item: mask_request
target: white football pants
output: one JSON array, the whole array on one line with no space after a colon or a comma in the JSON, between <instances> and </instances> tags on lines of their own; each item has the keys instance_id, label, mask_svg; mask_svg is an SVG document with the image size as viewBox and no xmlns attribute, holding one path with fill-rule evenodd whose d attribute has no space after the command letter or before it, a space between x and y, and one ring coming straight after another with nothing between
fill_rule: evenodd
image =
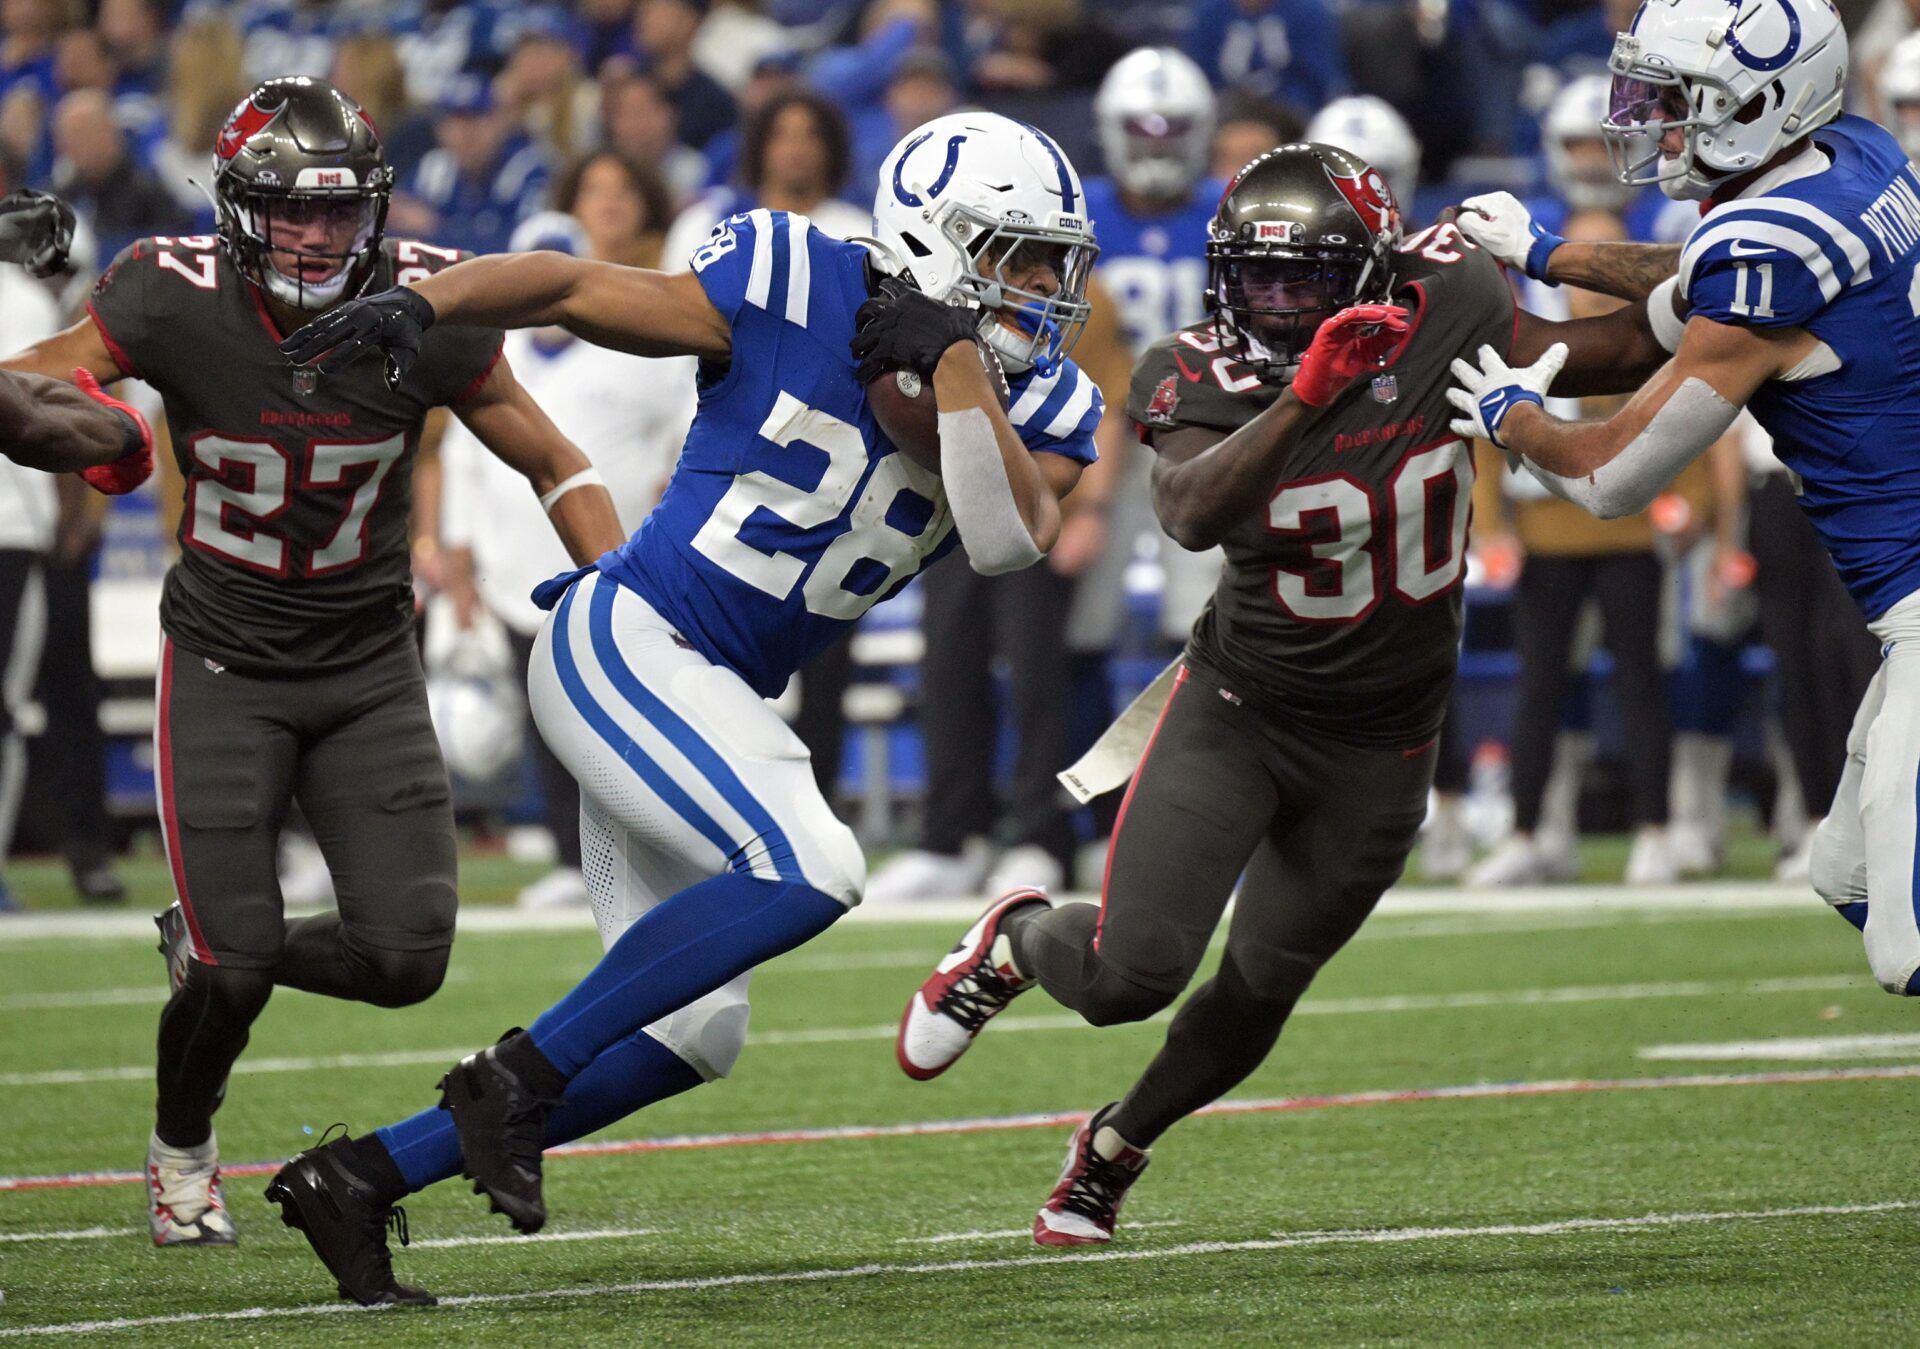
<instances>
[{"instance_id":1,"label":"white football pants","mask_svg":"<svg viewBox=\"0 0 1920 1349\"><path fill-rule=\"evenodd\" d=\"M573 586L550 614L536 641L529 670L529 703L540 734L580 783L582 868L604 946L611 946L645 911L684 888L728 871L807 884L850 906L858 902L865 880L865 859L851 830L836 818L815 783L807 749L775 712L734 671L712 664L688 645L644 599L596 571ZM709 1080L729 1073L747 1034L749 972L645 1029Z\"/></svg>"},{"instance_id":2,"label":"white football pants","mask_svg":"<svg viewBox=\"0 0 1920 1349\"><path fill-rule=\"evenodd\" d=\"M1898 603L1869 629L1883 644L1883 663L1864 696L1847 741L1848 758L1834 802L1816 834L1812 854L1812 880L1817 891L1833 906L1867 903L1864 943L1874 977L1889 993L1920 993L1914 976L1920 972L1920 874L1916 870L1916 803L1920 796L1920 595L1919 591Z\"/></svg>"}]
</instances>

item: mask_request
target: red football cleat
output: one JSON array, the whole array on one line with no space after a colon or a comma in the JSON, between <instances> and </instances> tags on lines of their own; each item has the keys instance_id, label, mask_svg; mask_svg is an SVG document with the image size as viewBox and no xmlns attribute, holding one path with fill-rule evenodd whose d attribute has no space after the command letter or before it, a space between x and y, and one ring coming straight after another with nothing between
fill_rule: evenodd
<instances>
[{"instance_id":1,"label":"red football cleat","mask_svg":"<svg viewBox=\"0 0 1920 1349\"><path fill-rule=\"evenodd\" d=\"M1028 887L1008 892L993 903L913 995L903 1012L896 1046L898 1062L907 1075L921 1081L938 1076L963 1054L985 1024L1034 982L1021 977L1013 965L1011 943L1000 928L1006 915L1022 905L1048 903L1044 892Z\"/></svg>"},{"instance_id":2,"label":"red football cleat","mask_svg":"<svg viewBox=\"0 0 1920 1349\"><path fill-rule=\"evenodd\" d=\"M1071 1139L1064 1168L1055 1189L1036 1216L1032 1234L1036 1243L1043 1246L1071 1246L1107 1243L1112 1239L1118 1216L1130 1187L1145 1170L1150 1160L1148 1151L1133 1147L1102 1122L1116 1108L1111 1103L1079 1126Z\"/></svg>"}]
</instances>

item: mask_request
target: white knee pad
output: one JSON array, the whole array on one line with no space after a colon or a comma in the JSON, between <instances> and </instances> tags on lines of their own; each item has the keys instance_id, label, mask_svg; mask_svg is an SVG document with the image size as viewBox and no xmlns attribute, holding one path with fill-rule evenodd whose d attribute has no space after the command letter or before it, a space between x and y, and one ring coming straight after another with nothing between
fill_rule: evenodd
<instances>
[{"instance_id":1,"label":"white knee pad","mask_svg":"<svg viewBox=\"0 0 1920 1349\"><path fill-rule=\"evenodd\" d=\"M748 975L743 975L646 1028L645 1032L693 1067L706 1082L729 1076L745 1043L749 1018Z\"/></svg>"},{"instance_id":2,"label":"white knee pad","mask_svg":"<svg viewBox=\"0 0 1920 1349\"><path fill-rule=\"evenodd\" d=\"M1815 890L1828 904L1836 907L1868 900L1868 880L1863 831L1858 817L1849 812L1837 810L1823 819L1815 833L1810 854L1810 879Z\"/></svg>"},{"instance_id":3,"label":"white knee pad","mask_svg":"<svg viewBox=\"0 0 1920 1349\"><path fill-rule=\"evenodd\" d=\"M1911 921L1904 926L1897 920L1876 924L1871 909L1863 938L1871 972L1883 990L1898 995L1907 995L1909 982L1920 968L1920 946L1916 942Z\"/></svg>"},{"instance_id":4,"label":"white knee pad","mask_svg":"<svg viewBox=\"0 0 1920 1349\"><path fill-rule=\"evenodd\" d=\"M825 810L822 802L824 819L813 826L811 846L823 860L808 871L807 878L809 882L849 908L860 903L868 873L864 853L852 830Z\"/></svg>"}]
</instances>

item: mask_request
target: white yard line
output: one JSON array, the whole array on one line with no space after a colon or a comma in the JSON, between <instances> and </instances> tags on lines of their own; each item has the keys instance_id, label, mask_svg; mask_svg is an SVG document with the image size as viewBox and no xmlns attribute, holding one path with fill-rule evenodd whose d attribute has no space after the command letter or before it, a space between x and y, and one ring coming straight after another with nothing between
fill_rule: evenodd
<instances>
[{"instance_id":1,"label":"white yard line","mask_svg":"<svg viewBox=\"0 0 1920 1349\"><path fill-rule=\"evenodd\" d=\"M1686 923L1735 921L1779 917L1778 907L1692 911L1627 910L1589 913L1547 913L1532 917L1499 915L1440 917L1402 915L1395 921L1372 921L1355 938L1364 941L1484 936ZM851 954L793 954L769 963L760 973L761 977L930 967L941 951L918 947ZM0 1012L79 1009L129 1005L159 1005L167 1000L165 987L147 986L0 995ZM540 972L558 981L576 981L592 968L589 962ZM450 970L446 983L473 983L481 976L474 970ZM511 928L477 935L513 935ZM1209 944L1214 951L1225 943L1223 937Z\"/></svg>"},{"instance_id":2,"label":"white yard line","mask_svg":"<svg viewBox=\"0 0 1920 1349\"><path fill-rule=\"evenodd\" d=\"M81 1229L0 1233L0 1243L60 1242L118 1238L148 1235L147 1230L138 1228L121 1228L91 1227Z\"/></svg>"},{"instance_id":3,"label":"white yard line","mask_svg":"<svg viewBox=\"0 0 1920 1349\"><path fill-rule=\"evenodd\" d=\"M1682 1043L1648 1046L1637 1051L1638 1057L1649 1060L1718 1062L1751 1060L1774 1061L1860 1060L1882 1058L1904 1058L1920 1051L1920 1032L1801 1037L1790 1037L1711 1043Z\"/></svg>"},{"instance_id":4,"label":"white yard line","mask_svg":"<svg viewBox=\"0 0 1920 1349\"><path fill-rule=\"evenodd\" d=\"M1309 999L1298 1006L1296 1016L1374 1014L1637 1001L1661 999L1840 991L1868 986L1865 974L1799 976L1757 980L1699 980L1343 998ZM451 1063L470 1051L471 1046L323 1056L243 1059L232 1070L237 1074L269 1074L351 1068L386 1068ZM151 1063L110 1067L65 1069L0 1074L0 1087L18 1088L81 1085L111 1081L143 1081L151 1078ZM896 1023L854 1027L795 1028L750 1034L748 1045L797 1045L886 1041L897 1036ZM1075 1015L1063 1013L997 1019L994 1034L1068 1031L1086 1024ZM1170 1011L1150 1020L1161 1021L1172 1015Z\"/></svg>"},{"instance_id":5,"label":"white yard line","mask_svg":"<svg viewBox=\"0 0 1920 1349\"><path fill-rule=\"evenodd\" d=\"M1433 1103L1540 1098L1550 1096L1649 1091L1791 1087L1920 1079L1920 1063L1728 1073L1697 1073L1635 1078L1577 1078L1471 1083L1273 1098L1227 1098L1200 1109L1194 1117L1229 1117ZM547 1150L548 1159L608 1157L669 1152L851 1142L1065 1128L1085 1120L1085 1113L1057 1110L1016 1115L935 1119L877 1124L853 1124L571 1143ZM85 1188L138 1183L144 1179L139 1171L97 1171L43 1175L0 1175L0 1193ZM280 1161L255 1161L222 1166L228 1178L270 1175L281 1167Z\"/></svg>"},{"instance_id":6,"label":"white yard line","mask_svg":"<svg viewBox=\"0 0 1920 1349\"><path fill-rule=\"evenodd\" d=\"M1315 1232L1244 1241L1193 1242L1168 1247L1101 1249L995 1258L901 1264L879 1262L849 1267L823 1267L442 1298L439 1309L582 1300L765 1285L928 1276L1077 1264L1132 1262L1277 1251L1321 1246L1402 1244L1493 1238L1551 1238L1575 1233L1640 1231L1702 1225L1838 1217L1912 1211L1920 1201L1893 1201L1874 1204L1823 1205L1715 1212L1680 1212L1627 1217L1584 1217L1523 1224L1395 1228L1342 1232ZM50 1323L0 1329L0 1339L44 1335L92 1335L128 1329L389 1311L332 1302L288 1307L255 1307L231 1311ZM423 1309L406 1315L428 1315Z\"/></svg>"},{"instance_id":7,"label":"white yard line","mask_svg":"<svg viewBox=\"0 0 1920 1349\"><path fill-rule=\"evenodd\" d=\"M1580 885L1486 889L1407 887L1390 892L1379 905L1378 916L1489 914L1775 910L1818 913L1823 905L1805 885L1756 882L1706 882L1666 887L1626 887L1618 885ZM140 912L65 911L8 915L0 920L0 952L36 938L154 941L151 918ZM458 929L462 935L594 930L592 915L586 910L525 913L511 908L474 906L461 910ZM844 921L864 926L966 922L977 917L985 902L980 896L885 905L861 904ZM1061 900L1097 901L1097 894L1060 895Z\"/></svg>"}]
</instances>

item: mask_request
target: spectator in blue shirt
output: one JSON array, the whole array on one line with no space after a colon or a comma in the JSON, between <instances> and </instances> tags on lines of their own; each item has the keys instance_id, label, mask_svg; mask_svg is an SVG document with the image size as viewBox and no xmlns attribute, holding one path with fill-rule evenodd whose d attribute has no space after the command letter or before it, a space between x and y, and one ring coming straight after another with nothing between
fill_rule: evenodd
<instances>
[{"instance_id":1,"label":"spectator in blue shirt","mask_svg":"<svg viewBox=\"0 0 1920 1349\"><path fill-rule=\"evenodd\" d=\"M551 167L544 153L496 106L489 83L475 74L453 81L441 101L435 129L438 146L424 157L404 192L396 195L390 212L391 229L479 253L505 251L514 228L543 205Z\"/></svg>"},{"instance_id":2,"label":"spectator in blue shirt","mask_svg":"<svg viewBox=\"0 0 1920 1349\"><path fill-rule=\"evenodd\" d=\"M114 119L110 96L101 89L81 89L65 96L56 107L53 123L53 138L57 157L52 187L94 228L99 258L111 258L133 240L147 235L179 233L189 225L188 219L157 180L131 157L124 134Z\"/></svg>"},{"instance_id":3,"label":"spectator in blue shirt","mask_svg":"<svg viewBox=\"0 0 1920 1349\"><path fill-rule=\"evenodd\" d=\"M158 98L166 84L167 17L160 0L101 0L96 28L118 70L114 92L118 100L138 95Z\"/></svg>"},{"instance_id":4,"label":"spectator in blue shirt","mask_svg":"<svg viewBox=\"0 0 1920 1349\"><path fill-rule=\"evenodd\" d=\"M51 108L57 96L54 73L54 48L57 37L66 26L63 6L56 0L0 0L0 29L5 35L0 40L0 99L21 87L30 88L42 101L44 107Z\"/></svg>"},{"instance_id":5,"label":"spectator in blue shirt","mask_svg":"<svg viewBox=\"0 0 1920 1349\"><path fill-rule=\"evenodd\" d=\"M1337 22L1325 0L1196 0L1186 48L1215 85L1278 100L1310 113L1347 90L1348 81Z\"/></svg>"},{"instance_id":6,"label":"spectator in blue shirt","mask_svg":"<svg viewBox=\"0 0 1920 1349\"><path fill-rule=\"evenodd\" d=\"M639 0L631 30L632 48L609 61L610 72L617 75L639 70L651 74L666 93L675 110L680 139L689 146L702 149L715 134L735 121L737 108L731 95L693 62L693 43L707 12L706 0Z\"/></svg>"}]
</instances>

